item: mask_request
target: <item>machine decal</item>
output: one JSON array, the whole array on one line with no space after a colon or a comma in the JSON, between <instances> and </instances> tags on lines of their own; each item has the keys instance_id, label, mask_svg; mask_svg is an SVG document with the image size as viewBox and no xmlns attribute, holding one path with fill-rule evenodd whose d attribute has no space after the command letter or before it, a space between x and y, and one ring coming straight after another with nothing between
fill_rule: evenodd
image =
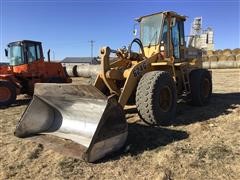
<instances>
[{"instance_id":1,"label":"machine decal","mask_svg":"<svg viewBox=\"0 0 240 180\"><path fill-rule=\"evenodd\" d=\"M143 62L142 64L137 67L137 68L133 70L134 77L137 77L142 75L143 73L147 68L147 62Z\"/></svg>"}]
</instances>

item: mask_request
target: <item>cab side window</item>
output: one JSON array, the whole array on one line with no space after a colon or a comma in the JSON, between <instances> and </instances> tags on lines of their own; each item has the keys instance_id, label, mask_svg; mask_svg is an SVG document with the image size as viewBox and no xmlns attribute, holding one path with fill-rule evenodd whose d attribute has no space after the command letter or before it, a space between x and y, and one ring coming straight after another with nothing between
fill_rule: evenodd
<instances>
[{"instance_id":1,"label":"cab side window","mask_svg":"<svg viewBox=\"0 0 240 180\"><path fill-rule=\"evenodd\" d=\"M29 45L28 48L27 54L28 62L30 63L36 60L37 60L37 56L35 48L35 45Z\"/></svg>"},{"instance_id":2,"label":"cab side window","mask_svg":"<svg viewBox=\"0 0 240 180\"><path fill-rule=\"evenodd\" d=\"M184 22L183 21L179 21L180 37L180 45L183 46L185 45L185 41L184 30Z\"/></svg>"},{"instance_id":3,"label":"cab side window","mask_svg":"<svg viewBox=\"0 0 240 180\"><path fill-rule=\"evenodd\" d=\"M37 59L38 60L40 60L41 57L40 52L40 46L38 45L36 45Z\"/></svg>"}]
</instances>

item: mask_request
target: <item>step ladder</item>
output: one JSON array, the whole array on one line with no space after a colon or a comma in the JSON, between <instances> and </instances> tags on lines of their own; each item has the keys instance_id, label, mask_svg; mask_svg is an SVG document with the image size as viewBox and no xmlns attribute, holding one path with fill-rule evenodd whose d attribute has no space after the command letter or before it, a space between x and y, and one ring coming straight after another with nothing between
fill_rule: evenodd
<instances>
[{"instance_id":1,"label":"step ladder","mask_svg":"<svg viewBox=\"0 0 240 180\"><path fill-rule=\"evenodd\" d=\"M188 96L191 92L190 81L189 77L189 73L187 65L183 65L181 66L180 67L180 68L182 76L184 88L183 94L184 96Z\"/></svg>"}]
</instances>

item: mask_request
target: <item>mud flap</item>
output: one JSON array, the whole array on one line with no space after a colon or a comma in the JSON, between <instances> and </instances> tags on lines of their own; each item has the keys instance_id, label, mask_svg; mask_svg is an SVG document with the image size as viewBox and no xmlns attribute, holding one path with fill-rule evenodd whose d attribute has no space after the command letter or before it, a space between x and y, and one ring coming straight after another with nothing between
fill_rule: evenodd
<instances>
[{"instance_id":1,"label":"mud flap","mask_svg":"<svg viewBox=\"0 0 240 180\"><path fill-rule=\"evenodd\" d=\"M51 84L46 83L42 84L36 84L35 87L33 99L23 114L17 126L14 134L18 137L28 137L37 134L49 134L73 141L84 146L84 159L89 162L93 162L102 158L106 155L121 148L124 144L127 138L127 125L123 109L114 97L106 97L97 89L93 86L87 85L59 84Z\"/></svg>"}]
</instances>

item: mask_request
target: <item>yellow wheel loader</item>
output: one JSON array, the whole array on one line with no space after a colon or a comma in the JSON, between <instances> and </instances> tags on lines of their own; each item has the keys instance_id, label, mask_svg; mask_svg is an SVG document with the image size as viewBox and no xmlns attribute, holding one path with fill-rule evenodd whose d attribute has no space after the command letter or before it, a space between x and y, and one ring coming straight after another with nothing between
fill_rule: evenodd
<instances>
[{"instance_id":1,"label":"yellow wheel loader","mask_svg":"<svg viewBox=\"0 0 240 180\"><path fill-rule=\"evenodd\" d=\"M84 149L84 159L89 162L93 162L104 157L106 155L121 148L125 143L128 133L128 127L123 110L126 105L131 104L135 104L141 118L147 123L151 125L169 125L175 116L177 100L183 98L188 100L191 104L201 106L207 104L211 98L212 90L211 72L201 68L201 51L193 48L187 48L184 39L184 22L186 17L173 12L168 11L144 16L137 19L140 25L140 39L137 38L132 41L128 48L124 47L113 51L110 47L105 47L100 50L101 60L101 69L93 85L57 84L36 84L33 99L25 111L20 120L15 131L15 135L19 137L27 137L36 134L48 134L71 140L81 145ZM133 52L132 47L135 43L140 47L139 52ZM114 54L116 58L110 62L110 54Z\"/></svg>"}]
</instances>

